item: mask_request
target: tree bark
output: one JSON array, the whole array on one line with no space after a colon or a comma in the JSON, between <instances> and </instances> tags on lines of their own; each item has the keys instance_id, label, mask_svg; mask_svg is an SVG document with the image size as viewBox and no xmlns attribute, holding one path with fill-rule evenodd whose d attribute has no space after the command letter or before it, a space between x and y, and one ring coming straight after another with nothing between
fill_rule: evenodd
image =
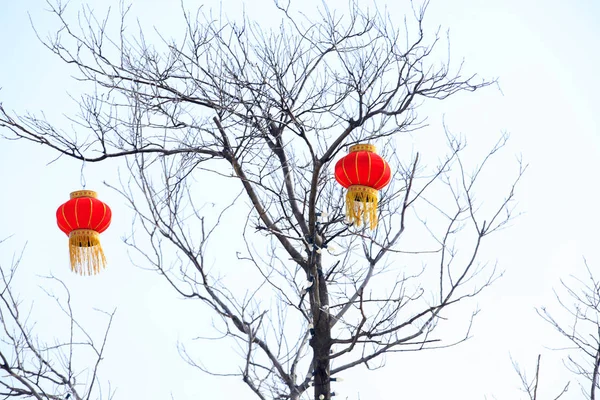
<instances>
[{"instance_id":1,"label":"tree bark","mask_svg":"<svg viewBox=\"0 0 600 400\"><path fill-rule=\"evenodd\" d=\"M331 330L330 317L328 309L329 305L329 298L325 278L322 271L320 258L319 254L315 269L316 275L314 287L311 294L311 302L315 333L310 344L313 349L313 356L314 392L315 400L326 400L331 398L330 381L330 361L329 357L331 346Z\"/></svg>"}]
</instances>

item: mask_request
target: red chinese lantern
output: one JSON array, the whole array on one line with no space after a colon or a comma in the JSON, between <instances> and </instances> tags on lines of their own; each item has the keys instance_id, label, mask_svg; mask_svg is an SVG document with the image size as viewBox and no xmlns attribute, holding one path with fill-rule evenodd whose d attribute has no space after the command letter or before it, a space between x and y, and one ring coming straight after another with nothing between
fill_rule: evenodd
<instances>
[{"instance_id":1,"label":"red chinese lantern","mask_svg":"<svg viewBox=\"0 0 600 400\"><path fill-rule=\"evenodd\" d=\"M387 162L377 154L375 146L370 144L358 144L350 147L349 154L338 161L335 167L335 177L338 183L348 190L346 196L346 215L355 225L360 226L363 221L373 230L377 224L378 191L387 185L391 178L391 171Z\"/></svg>"},{"instance_id":2,"label":"red chinese lantern","mask_svg":"<svg viewBox=\"0 0 600 400\"><path fill-rule=\"evenodd\" d=\"M108 205L97 199L97 193L90 190L81 190L70 193L70 200L58 208L56 214L58 227L69 236L71 270L84 276L95 274L105 267L106 261L100 242L99 234L106 230L110 226L112 213Z\"/></svg>"}]
</instances>

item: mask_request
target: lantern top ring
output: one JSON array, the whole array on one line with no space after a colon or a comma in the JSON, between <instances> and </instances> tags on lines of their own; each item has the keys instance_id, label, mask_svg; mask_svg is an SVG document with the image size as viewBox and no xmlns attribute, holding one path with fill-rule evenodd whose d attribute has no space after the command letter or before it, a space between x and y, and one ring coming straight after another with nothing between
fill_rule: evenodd
<instances>
[{"instance_id":1,"label":"lantern top ring","mask_svg":"<svg viewBox=\"0 0 600 400\"><path fill-rule=\"evenodd\" d=\"M349 153L361 151L365 151L369 152L376 153L376 146L371 144L358 144L351 146L349 149Z\"/></svg>"},{"instance_id":2,"label":"lantern top ring","mask_svg":"<svg viewBox=\"0 0 600 400\"><path fill-rule=\"evenodd\" d=\"M75 191L70 193L70 199L80 198L84 197L93 198L97 198L97 194L95 191L89 190L78 190L80 191Z\"/></svg>"}]
</instances>

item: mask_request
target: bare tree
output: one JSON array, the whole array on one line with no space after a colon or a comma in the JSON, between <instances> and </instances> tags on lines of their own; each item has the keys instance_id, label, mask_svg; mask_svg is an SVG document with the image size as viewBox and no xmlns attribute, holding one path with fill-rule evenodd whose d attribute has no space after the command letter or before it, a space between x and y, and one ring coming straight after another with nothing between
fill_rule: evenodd
<instances>
[{"instance_id":1,"label":"bare tree","mask_svg":"<svg viewBox=\"0 0 600 400\"><path fill-rule=\"evenodd\" d=\"M66 318L69 333L68 337L49 343L38 335L30 319L30 313L36 309L33 305L28 311L11 287L23 254L19 254L8 267L0 262L1 283L0 288L0 322L2 326L0 333L0 397L4 399L13 398L45 400L50 399L62 400L71 398L75 400L86 400L103 398L98 382L98 369L101 362L114 313L107 314L108 320L106 330L100 342L94 341L92 336L75 320L69 291L61 281L55 278L49 278L60 285L62 294L57 295L47 290L48 296L55 300L58 308ZM109 389L104 398L112 398L113 392ZM4 245L5 240L1 240L0 245ZM57 316L56 321L62 320ZM87 367L80 366L88 363Z\"/></svg>"},{"instance_id":2,"label":"bare tree","mask_svg":"<svg viewBox=\"0 0 600 400\"><path fill-rule=\"evenodd\" d=\"M562 292L555 291L556 298L566 317L556 317L556 313L552 313L545 307L538 310L538 314L549 323L564 337L570 342L570 346L562 349L569 352L564 365L573 373L584 378L588 385L581 384L582 391L586 399L595 400L600 384L600 282L593 275L586 261L584 261L588 276L584 280L571 275L571 283L561 280ZM563 322L566 318L570 318L570 322Z\"/></svg>"},{"instance_id":3,"label":"bare tree","mask_svg":"<svg viewBox=\"0 0 600 400\"><path fill-rule=\"evenodd\" d=\"M527 376L526 372L519 366L517 362L513 360L513 366L516 372L519 377L521 385L521 391L527 394L529 400L542 400L538 396L538 390L540 382L541 355L538 355L537 360L534 377L530 380ZM557 396L552 397L552 399L556 400L560 399L563 395L567 393L570 383L571 382L567 382L563 388Z\"/></svg>"},{"instance_id":4,"label":"bare tree","mask_svg":"<svg viewBox=\"0 0 600 400\"><path fill-rule=\"evenodd\" d=\"M203 302L223 321L215 327L239 346L240 358L227 373L212 370L183 348L187 361L210 373L240 376L259 399L306 399L312 384L314 399L331 399L331 383L344 371L357 366L381 367L385 354L449 346L469 337L469 324L463 337L442 342L434 332L446 309L480 293L500 275L478 259L484 240L513 218L514 189L525 168L520 162L514 182L497 202L476 200L475 192L487 166L507 141L504 135L475 167L464 162L465 141L446 132L448 152L436 165L425 165L416 154L404 156L396 149L397 139L426 125L416 111L424 101L445 99L456 93L474 91L491 84L437 59L438 31L427 41L423 26L426 6L414 9L414 22L396 28L391 15L362 8L353 0L342 14L322 6L319 18L312 20L282 2L274 1L282 20L277 30L268 30L247 19L235 23L184 10L185 36L180 40L162 38L151 45L142 30L136 38L126 33L127 8L121 8L119 30L113 37L108 31L110 17L98 18L86 8L79 15L79 24L72 23L62 4L50 5L61 27L43 41L48 49L78 71L77 79L95 87L80 100L81 114L73 117L77 130L69 133L34 115L15 115L0 104L0 124L7 136L44 145L79 161L94 162L125 156L130 174L118 188L136 212L136 225L146 231L145 240L135 234L127 241L148 264L160 272L181 296ZM392 183L381 193L378 228L373 231L345 223L342 191L331 175L331 163L349 145L362 142L377 143L394 170ZM241 291L207 261L216 258L209 243L230 211L247 209L248 218L241 233L246 249L237 253L236 268L253 266L245 289ZM205 209L216 189L198 182L209 177L239 190L239 195L224 198L214 208Z\"/></svg>"}]
</instances>

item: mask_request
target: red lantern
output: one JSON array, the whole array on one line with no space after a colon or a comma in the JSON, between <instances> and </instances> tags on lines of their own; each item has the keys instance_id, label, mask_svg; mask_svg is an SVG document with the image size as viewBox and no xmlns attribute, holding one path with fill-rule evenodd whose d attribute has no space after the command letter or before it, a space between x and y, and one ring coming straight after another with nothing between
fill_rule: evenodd
<instances>
[{"instance_id":1,"label":"red lantern","mask_svg":"<svg viewBox=\"0 0 600 400\"><path fill-rule=\"evenodd\" d=\"M363 222L368 223L371 229L375 228L377 224L378 191L387 185L391 178L391 171L387 162L377 154L375 146L370 144L358 144L350 147L349 154L338 161L335 167L335 177L338 183L349 190L346 195L346 213L351 222L358 226Z\"/></svg>"},{"instance_id":2,"label":"red lantern","mask_svg":"<svg viewBox=\"0 0 600 400\"><path fill-rule=\"evenodd\" d=\"M100 242L99 234L106 230L110 226L112 213L108 205L97 199L96 192L88 190L81 190L70 193L70 200L58 208L56 214L58 227L69 236L70 256L71 270L84 276L99 273L101 268L105 268L106 260Z\"/></svg>"}]
</instances>

